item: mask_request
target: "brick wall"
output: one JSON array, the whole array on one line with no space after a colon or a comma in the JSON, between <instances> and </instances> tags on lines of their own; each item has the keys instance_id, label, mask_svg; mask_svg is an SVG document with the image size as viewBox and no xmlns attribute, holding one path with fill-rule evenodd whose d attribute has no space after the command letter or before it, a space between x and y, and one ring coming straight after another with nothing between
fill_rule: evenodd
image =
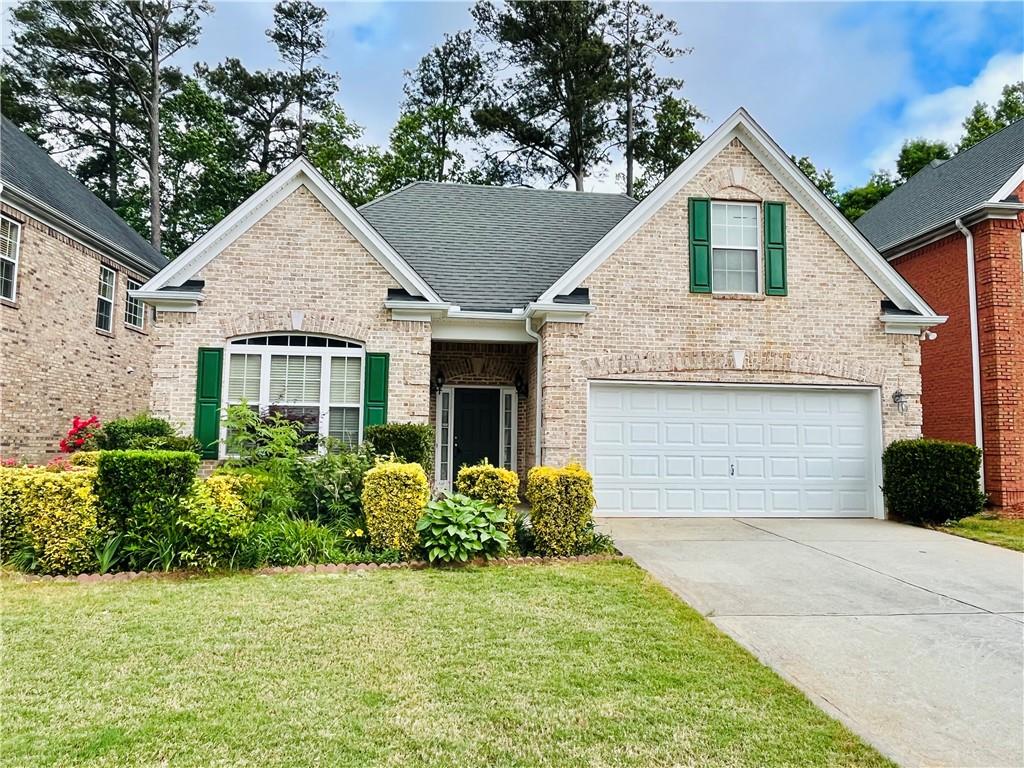
<instances>
[{"instance_id":1,"label":"brick wall","mask_svg":"<svg viewBox=\"0 0 1024 768\"><path fill-rule=\"evenodd\" d=\"M546 464L586 458L587 381L600 378L671 381L849 384L868 384L882 388L884 441L920 435L920 343L915 335L886 335L879 321L881 292L739 141L734 141L584 282L597 309L584 324L549 323L542 330L544 342L544 460ZM787 202L788 297L727 297L689 293L687 199L692 196L755 201L778 200ZM899 414L890 397L899 388L910 398L906 414ZM745 352L744 369L733 369L731 350Z\"/></svg>"},{"instance_id":2,"label":"brick wall","mask_svg":"<svg viewBox=\"0 0 1024 768\"><path fill-rule=\"evenodd\" d=\"M194 417L197 353L198 347L223 347L231 337L273 331L294 331L335 335L362 342L368 352L390 352L390 365L388 418L392 421L426 422L429 415L430 352L430 323L390 320L383 304L388 289L399 285L375 259L310 192L302 186L266 214L202 270L204 300L197 313L159 312L155 329L152 410L180 425L183 431L191 433ZM294 327L295 313L302 313L301 327Z\"/></svg>"},{"instance_id":3,"label":"brick wall","mask_svg":"<svg viewBox=\"0 0 1024 768\"><path fill-rule=\"evenodd\" d=\"M143 333L123 325L127 277L144 283L145 278L116 261L65 236L44 223L4 204L1 211L21 224L16 302L0 302L0 455L41 462L58 452L58 442L66 433L74 416L96 414L104 421L141 412L148 408L151 388L151 323L148 317ZM107 334L94 328L100 263L116 271L115 299L112 333Z\"/></svg>"}]
</instances>

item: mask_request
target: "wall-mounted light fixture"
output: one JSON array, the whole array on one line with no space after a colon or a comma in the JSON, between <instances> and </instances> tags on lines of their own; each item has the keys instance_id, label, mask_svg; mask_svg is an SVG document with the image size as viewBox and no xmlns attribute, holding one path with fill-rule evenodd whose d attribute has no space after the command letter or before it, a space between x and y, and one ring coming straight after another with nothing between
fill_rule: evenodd
<instances>
[{"instance_id":1,"label":"wall-mounted light fixture","mask_svg":"<svg viewBox=\"0 0 1024 768\"><path fill-rule=\"evenodd\" d=\"M514 386L516 391L519 396L524 397L528 396L528 387L524 378L521 372L517 372L514 379Z\"/></svg>"},{"instance_id":2,"label":"wall-mounted light fixture","mask_svg":"<svg viewBox=\"0 0 1024 768\"><path fill-rule=\"evenodd\" d=\"M908 397L898 388L892 395L892 400L900 414L905 414L907 410Z\"/></svg>"},{"instance_id":3,"label":"wall-mounted light fixture","mask_svg":"<svg viewBox=\"0 0 1024 768\"><path fill-rule=\"evenodd\" d=\"M437 394L444 387L446 380L443 372L439 369L435 374L432 381L431 390L432 394Z\"/></svg>"}]
</instances>

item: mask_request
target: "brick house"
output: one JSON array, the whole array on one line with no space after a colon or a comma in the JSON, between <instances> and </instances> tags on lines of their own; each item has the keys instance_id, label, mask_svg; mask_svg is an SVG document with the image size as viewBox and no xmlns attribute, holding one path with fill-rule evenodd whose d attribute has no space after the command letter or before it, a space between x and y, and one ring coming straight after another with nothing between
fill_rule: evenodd
<instances>
[{"instance_id":1,"label":"brick house","mask_svg":"<svg viewBox=\"0 0 1024 768\"><path fill-rule=\"evenodd\" d=\"M920 335L943 321L809 182L748 113L739 109L643 202L610 194L416 183L354 210L305 159L293 163L134 294L155 307L152 411L194 430L212 459L222 457L220 411L226 404L243 402L302 421L309 433L355 443L366 425L388 421L430 422L436 426L435 484L447 488L460 465L484 459L521 472L538 463L585 462L594 474L599 508L604 515L882 516L879 457L884 443L920 434Z\"/></svg>"},{"instance_id":2,"label":"brick house","mask_svg":"<svg viewBox=\"0 0 1024 768\"><path fill-rule=\"evenodd\" d=\"M95 414L106 420L145 411L150 403L151 324L142 302L129 295L168 263L143 238L5 117L0 125L0 455L41 462L55 453L74 416Z\"/></svg>"},{"instance_id":3,"label":"brick house","mask_svg":"<svg viewBox=\"0 0 1024 768\"><path fill-rule=\"evenodd\" d=\"M984 488L993 506L1024 505L1024 247L1024 119L1009 126L950 159L925 167L856 222L856 226L930 305L949 319L938 338L923 346L922 361L924 436L973 443L983 448Z\"/></svg>"}]
</instances>

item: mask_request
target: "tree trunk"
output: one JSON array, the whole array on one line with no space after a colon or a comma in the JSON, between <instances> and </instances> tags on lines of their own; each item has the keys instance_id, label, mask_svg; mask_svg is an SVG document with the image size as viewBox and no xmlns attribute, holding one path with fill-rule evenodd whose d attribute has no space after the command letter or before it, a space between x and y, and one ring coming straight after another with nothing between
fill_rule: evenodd
<instances>
[{"instance_id":1,"label":"tree trunk","mask_svg":"<svg viewBox=\"0 0 1024 768\"><path fill-rule=\"evenodd\" d=\"M149 127L150 149L149 157L151 242L154 248L159 251L161 247L160 150L160 65L158 32L151 34L150 45L151 88L149 110L150 123Z\"/></svg>"},{"instance_id":2,"label":"tree trunk","mask_svg":"<svg viewBox=\"0 0 1024 768\"><path fill-rule=\"evenodd\" d=\"M119 170L117 126L118 126L117 111L118 104L116 90L116 84L111 76L107 82L108 100L108 118L107 147L109 165L108 170L108 205L115 210L119 204Z\"/></svg>"},{"instance_id":3,"label":"tree trunk","mask_svg":"<svg viewBox=\"0 0 1024 768\"><path fill-rule=\"evenodd\" d=\"M632 73L632 39L633 32L631 28L631 2L627 0L626 5L625 42L626 54L625 58L626 72L626 128L625 157L626 195L632 197L634 185L634 131Z\"/></svg>"}]
</instances>

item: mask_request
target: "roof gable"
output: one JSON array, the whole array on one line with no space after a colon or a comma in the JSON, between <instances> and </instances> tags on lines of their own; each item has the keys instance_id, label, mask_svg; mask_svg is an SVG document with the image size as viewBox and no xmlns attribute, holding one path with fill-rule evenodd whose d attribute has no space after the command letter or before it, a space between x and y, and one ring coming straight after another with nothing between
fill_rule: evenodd
<instances>
[{"instance_id":1,"label":"roof gable","mask_svg":"<svg viewBox=\"0 0 1024 768\"><path fill-rule=\"evenodd\" d=\"M856 221L856 227L879 251L887 251L955 220L988 203L1001 203L1024 179L1024 120L1019 120L944 162L926 166L873 207Z\"/></svg>"},{"instance_id":2,"label":"roof gable","mask_svg":"<svg viewBox=\"0 0 1024 768\"><path fill-rule=\"evenodd\" d=\"M417 182L360 207L360 212L445 300L466 310L507 311L532 303L638 203L622 194L582 193L577 191Z\"/></svg>"},{"instance_id":3,"label":"roof gable","mask_svg":"<svg viewBox=\"0 0 1024 768\"><path fill-rule=\"evenodd\" d=\"M42 215L66 220L95 242L91 244L108 250L113 257L134 263L148 274L155 273L167 264L167 260L99 198L57 163L39 146L5 117L0 117L0 178L6 191L24 198L26 203Z\"/></svg>"},{"instance_id":4,"label":"roof gable","mask_svg":"<svg viewBox=\"0 0 1024 768\"><path fill-rule=\"evenodd\" d=\"M662 183L626 216L541 296L540 301L547 302L578 287L597 267L631 237L733 140L738 140L799 203L854 262L899 309L912 311L924 318L935 318L935 313L927 304L801 172L789 157L759 125L741 107L714 132Z\"/></svg>"},{"instance_id":5,"label":"roof gable","mask_svg":"<svg viewBox=\"0 0 1024 768\"><path fill-rule=\"evenodd\" d=\"M313 195L411 295L420 296L430 301L440 302L438 295L386 240L375 230L305 158L297 158L142 287L139 294L151 294L169 287L178 287L197 275L202 268L242 235L266 213L300 187L305 186Z\"/></svg>"}]
</instances>

